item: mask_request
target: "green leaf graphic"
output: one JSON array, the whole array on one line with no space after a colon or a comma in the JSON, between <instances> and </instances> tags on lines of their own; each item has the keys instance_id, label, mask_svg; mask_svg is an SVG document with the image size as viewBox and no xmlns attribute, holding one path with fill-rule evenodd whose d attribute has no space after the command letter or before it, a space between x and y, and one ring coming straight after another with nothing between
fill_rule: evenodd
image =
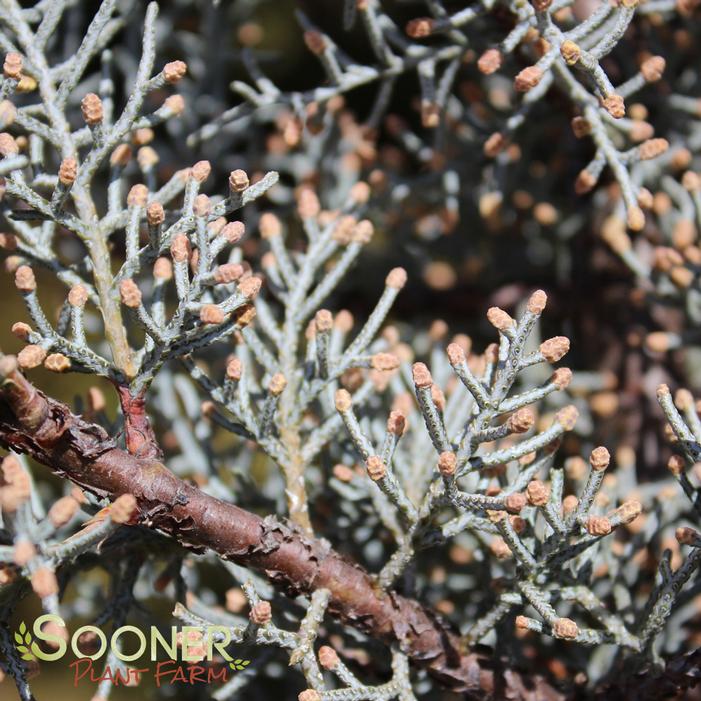
<instances>
[{"instance_id":1,"label":"green leaf graphic","mask_svg":"<svg viewBox=\"0 0 701 701\"><path fill-rule=\"evenodd\" d=\"M17 645L17 649L20 654L22 659L26 661L35 661L36 659L35 655L31 652L32 637L31 633L27 630L26 624L22 621L19 627L19 632L15 632L14 637Z\"/></svg>"},{"instance_id":2,"label":"green leaf graphic","mask_svg":"<svg viewBox=\"0 0 701 701\"><path fill-rule=\"evenodd\" d=\"M36 657L34 655L27 647L23 645L19 645L17 648L21 655L21 659L27 661L35 661Z\"/></svg>"},{"instance_id":3,"label":"green leaf graphic","mask_svg":"<svg viewBox=\"0 0 701 701\"><path fill-rule=\"evenodd\" d=\"M237 659L232 662L231 661L229 665L231 669L239 671L243 670L250 664L250 660Z\"/></svg>"}]
</instances>

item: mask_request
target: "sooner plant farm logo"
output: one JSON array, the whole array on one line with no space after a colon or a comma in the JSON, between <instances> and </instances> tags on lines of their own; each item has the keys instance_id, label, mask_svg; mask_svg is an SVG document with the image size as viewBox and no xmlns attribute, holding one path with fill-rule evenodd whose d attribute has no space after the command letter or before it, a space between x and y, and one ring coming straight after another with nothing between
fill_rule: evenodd
<instances>
[{"instance_id":1,"label":"sooner plant farm logo","mask_svg":"<svg viewBox=\"0 0 701 701\"><path fill-rule=\"evenodd\" d=\"M23 620L14 634L16 647L22 659L29 662L53 662L63 659L69 651L77 658L70 663L75 687L82 680L98 683L107 679L116 685L137 685L145 675L152 675L158 687L167 684L226 683L230 673L245 670L251 660L231 657L226 650L231 641L230 630L224 626L197 627L193 626L171 627L169 636L163 634L156 626L150 626L147 632L135 626L126 625L117 629L108 636L95 625L80 626L70 637L60 634L56 627L67 628L61 616L48 614L37 617L30 631ZM119 662L113 665L99 665L99 660L109 654ZM135 650L125 653L123 646L125 640L136 646ZM152 666L136 667L133 662L148 660ZM44 649L38 643L44 643Z\"/></svg>"}]
</instances>

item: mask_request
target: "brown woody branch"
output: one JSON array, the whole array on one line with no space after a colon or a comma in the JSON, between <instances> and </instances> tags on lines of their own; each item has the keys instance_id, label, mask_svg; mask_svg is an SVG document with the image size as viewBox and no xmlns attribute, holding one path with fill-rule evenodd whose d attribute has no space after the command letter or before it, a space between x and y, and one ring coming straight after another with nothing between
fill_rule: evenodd
<instances>
[{"instance_id":1,"label":"brown woody branch","mask_svg":"<svg viewBox=\"0 0 701 701\"><path fill-rule=\"evenodd\" d=\"M42 394L18 371L14 356L0 356L0 445L28 455L96 496L111 499L127 493L135 496L139 507L138 522L169 535L186 547L196 550L211 549L221 557L264 572L275 583L294 595L326 587L331 593L329 611L342 621L388 643L397 643L409 658L446 686L476 698L542 699L555 700L565 697L541 677L524 678L512 669L499 674L487 658L463 649L458 636L429 609L413 599L381 590L370 573L336 553L326 541L310 538L272 516L264 518L210 496L178 478L154 457L138 457L118 448L103 429L71 413L68 407Z\"/></svg>"}]
</instances>

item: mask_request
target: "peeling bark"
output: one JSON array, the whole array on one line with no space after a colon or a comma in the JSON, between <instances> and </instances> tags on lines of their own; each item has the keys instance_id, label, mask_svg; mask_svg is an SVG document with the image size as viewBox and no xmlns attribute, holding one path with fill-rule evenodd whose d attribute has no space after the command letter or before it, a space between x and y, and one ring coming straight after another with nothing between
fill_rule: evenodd
<instances>
[{"instance_id":1,"label":"peeling bark","mask_svg":"<svg viewBox=\"0 0 701 701\"><path fill-rule=\"evenodd\" d=\"M414 663L421 666L446 687L478 699L501 698L547 701L566 698L539 675L526 677L511 669L501 674L488 657L462 649L459 637L436 614L415 600L379 588L375 579L364 569L335 552L327 541L306 536L298 527L269 516L264 518L208 495L172 474L161 461L151 457L139 457L119 448L103 429L71 413L68 407L46 396L27 381L11 356L0 356L0 445L28 455L94 495L111 499L127 493L134 495L140 508L137 522L174 537L183 546L198 552L209 548L226 559L264 572L273 582L290 594L308 593L321 587L331 591L329 612L350 625L388 643L397 643Z\"/></svg>"}]
</instances>

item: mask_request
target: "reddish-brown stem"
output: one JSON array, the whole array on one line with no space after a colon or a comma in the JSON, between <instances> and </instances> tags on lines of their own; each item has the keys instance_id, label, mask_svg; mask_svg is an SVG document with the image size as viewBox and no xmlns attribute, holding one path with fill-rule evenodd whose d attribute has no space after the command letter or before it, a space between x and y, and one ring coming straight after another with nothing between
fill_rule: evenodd
<instances>
[{"instance_id":1,"label":"reddish-brown stem","mask_svg":"<svg viewBox=\"0 0 701 701\"><path fill-rule=\"evenodd\" d=\"M421 666L444 685L474 698L563 699L563 695L540 676L523 677L512 669L499 674L486 657L463 649L459 638L439 616L415 600L380 589L374 577L333 550L327 541L308 537L297 528L268 515L266 519L208 495L175 476L159 460L133 455L117 447L103 429L71 413L68 407L41 394L17 369L14 358L0 355L0 445L27 454L91 493L111 499L127 493L135 495L139 510L138 521L176 539L182 546L195 550L210 549L226 559L264 572L270 579L291 594L307 593L323 587L331 592L329 611L342 621L388 643L398 644L413 662Z\"/></svg>"},{"instance_id":2,"label":"reddish-brown stem","mask_svg":"<svg viewBox=\"0 0 701 701\"><path fill-rule=\"evenodd\" d=\"M134 397L127 386L121 385L116 386L124 419L126 444L129 453L140 458L161 458L162 454L145 408L145 395L142 391Z\"/></svg>"}]
</instances>

